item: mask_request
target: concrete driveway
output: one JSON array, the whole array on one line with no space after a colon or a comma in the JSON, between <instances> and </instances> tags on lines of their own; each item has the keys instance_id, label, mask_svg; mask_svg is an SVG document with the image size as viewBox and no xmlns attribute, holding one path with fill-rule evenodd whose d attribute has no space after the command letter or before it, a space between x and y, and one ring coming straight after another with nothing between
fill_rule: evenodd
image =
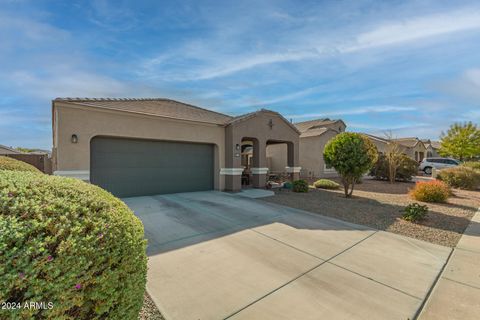
<instances>
[{"instance_id":1,"label":"concrete driveway","mask_svg":"<svg viewBox=\"0 0 480 320\"><path fill-rule=\"evenodd\" d=\"M147 288L152 298L166 319L304 319L414 319L431 287L446 261L451 249L417 240L367 228L299 210L221 192L197 192L178 194L128 198L124 200L143 221L148 241L149 266Z\"/></svg>"}]
</instances>

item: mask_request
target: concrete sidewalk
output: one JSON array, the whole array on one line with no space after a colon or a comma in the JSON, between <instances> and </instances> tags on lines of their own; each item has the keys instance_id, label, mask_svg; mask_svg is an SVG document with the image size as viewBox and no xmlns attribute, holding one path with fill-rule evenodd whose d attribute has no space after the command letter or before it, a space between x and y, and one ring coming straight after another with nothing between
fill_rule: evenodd
<instances>
[{"instance_id":1,"label":"concrete sidewalk","mask_svg":"<svg viewBox=\"0 0 480 320\"><path fill-rule=\"evenodd\" d=\"M149 256L147 288L153 300L167 320L186 319L366 319L414 319L451 251L449 248L349 223L296 209L220 192L199 192L123 199L143 221L149 243L148 252Z\"/></svg>"},{"instance_id":2,"label":"concrete sidewalk","mask_svg":"<svg viewBox=\"0 0 480 320\"><path fill-rule=\"evenodd\" d=\"M473 218L463 235L448 262L448 263L431 294L419 318L421 320L475 320L480 318L480 209Z\"/></svg>"}]
</instances>

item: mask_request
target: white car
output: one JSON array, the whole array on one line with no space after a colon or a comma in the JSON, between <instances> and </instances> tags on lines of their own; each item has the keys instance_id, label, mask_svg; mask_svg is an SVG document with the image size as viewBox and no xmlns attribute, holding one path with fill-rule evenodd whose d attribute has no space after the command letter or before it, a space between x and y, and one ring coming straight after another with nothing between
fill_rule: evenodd
<instances>
[{"instance_id":1,"label":"white car","mask_svg":"<svg viewBox=\"0 0 480 320\"><path fill-rule=\"evenodd\" d=\"M440 157L436 158L424 158L420 164L420 170L426 172L424 173L428 175L432 174L432 168L439 169L447 168L457 166L461 163L459 161L451 158L443 158Z\"/></svg>"}]
</instances>

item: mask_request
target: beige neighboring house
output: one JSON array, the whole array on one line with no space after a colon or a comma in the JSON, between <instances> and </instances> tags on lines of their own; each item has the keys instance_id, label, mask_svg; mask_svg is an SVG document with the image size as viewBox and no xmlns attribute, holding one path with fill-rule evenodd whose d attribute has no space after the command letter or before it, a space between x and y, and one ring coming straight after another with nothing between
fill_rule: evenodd
<instances>
[{"instance_id":1,"label":"beige neighboring house","mask_svg":"<svg viewBox=\"0 0 480 320\"><path fill-rule=\"evenodd\" d=\"M265 187L269 170L266 153L267 147L273 145L285 145L285 170L293 179L298 178L300 170L299 159L299 130L278 113L266 109L235 117L169 99L112 99L58 98L52 101L53 125L53 162L54 174L79 178L98 185L120 197L209 190L239 191L243 187ZM246 164L242 153L248 148L254 152Z\"/></svg>"},{"instance_id":2,"label":"beige neighboring house","mask_svg":"<svg viewBox=\"0 0 480 320\"><path fill-rule=\"evenodd\" d=\"M17 150L13 149L9 147L3 146L5 145L0 145L0 156L3 155L20 154L21 154L21 152Z\"/></svg>"},{"instance_id":3,"label":"beige neighboring house","mask_svg":"<svg viewBox=\"0 0 480 320\"><path fill-rule=\"evenodd\" d=\"M302 167L300 176L312 178L331 177L338 175L333 168L328 168L325 164L323 157L323 153L326 143L338 134L345 131L347 125L341 120L332 120L327 118L325 119L319 119L296 123L294 123L295 127L300 131L300 167ZM270 146L267 150L267 158L273 171L276 172L281 172L284 170L285 156L284 146Z\"/></svg>"},{"instance_id":4,"label":"beige neighboring house","mask_svg":"<svg viewBox=\"0 0 480 320\"><path fill-rule=\"evenodd\" d=\"M431 157L440 157L440 155L438 152L438 151L440 148L440 143L439 141L435 141L428 139L422 139L422 141L424 144L427 150L426 157L430 158Z\"/></svg>"},{"instance_id":5,"label":"beige neighboring house","mask_svg":"<svg viewBox=\"0 0 480 320\"><path fill-rule=\"evenodd\" d=\"M427 154L427 149L424 143L419 138L414 137L402 138L392 139L400 146L401 152L417 162L421 162L425 158ZM386 153L388 150L388 146L389 140L384 138L368 134L364 134L375 144L379 153L382 154Z\"/></svg>"},{"instance_id":6,"label":"beige neighboring house","mask_svg":"<svg viewBox=\"0 0 480 320\"><path fill-rule=\"evenodd\" d=\"M362 134L366 136L370 139L370 140L376 147L378 151L379 154L385 154L388 150L388 145L389 141L387 139L369 134L363 133Z\"/></svg>"}]
</instances>

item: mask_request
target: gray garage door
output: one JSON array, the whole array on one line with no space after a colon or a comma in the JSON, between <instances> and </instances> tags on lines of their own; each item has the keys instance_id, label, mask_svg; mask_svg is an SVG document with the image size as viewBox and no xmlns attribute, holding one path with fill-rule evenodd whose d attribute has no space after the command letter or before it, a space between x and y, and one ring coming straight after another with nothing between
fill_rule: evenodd
<instances>
[{"instance_id":1,"label":"gray garage door","mask_svg":"<svg viewBox=\"0 0 480 320\"><path fill-rule=\"evenodd\" d=\"M185 143L117 138L97 137L91 140L91 160L90 179L92 183L102 187L119 197L125 197L171 193L209 190L213 189L214 152L213 145L205 144Z\"/></svg>"}]
</instances>

